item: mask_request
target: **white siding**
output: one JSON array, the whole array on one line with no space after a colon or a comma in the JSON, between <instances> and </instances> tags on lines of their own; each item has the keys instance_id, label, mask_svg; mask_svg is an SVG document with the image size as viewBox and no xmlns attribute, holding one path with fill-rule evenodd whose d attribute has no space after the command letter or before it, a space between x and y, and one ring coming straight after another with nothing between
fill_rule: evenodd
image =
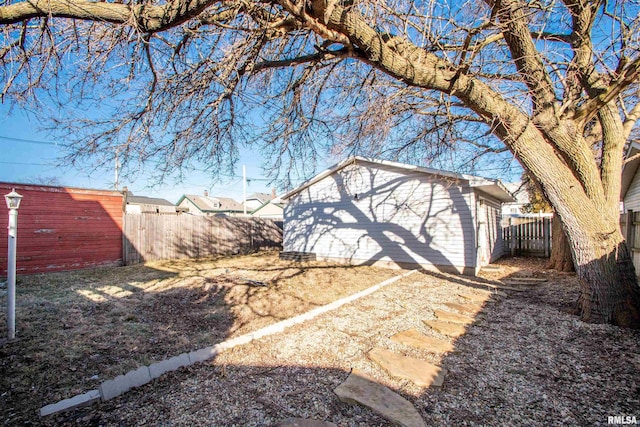
<instances>
[{"instance_id":1,"label":"white siding","mask_svg":"<svg viewBox=\"0 0 640 427\"><path fill-rule=\"evenodd\" d=\"M314 252L320 257L348 259L353 262L367 262L384 261L394 263L415 263L427 266L433 265L459 271L466 266L475 272L476 260L476 229L474 225L473 194L466 182L460 182L418 172L413 172L359 161L334 173L292 196L285 208L284 237L284 251Z\"/></svg>"},{"instance_id":2,"label":"white siding","mask_svg":"<svg viewBox=\"0 0 640 427\"><path fill-rule=\"evenodd\" d=\"M631 182L629 189L628 189L624 199L624 207L625 211L630 210L636 211L640 211L640 169L639 167Z\"/></svg>"},{"instance_id":3,"label":"white siding","mask_svg":"<svg viewBox=\"0 0 640 427\"><path fill-rule=\"evenodd\" d=\"M254 213L253 216L264 218L276 219L283 220L283 208L270 202L266 205Z\"/></svg>"},{"instance_id":4,"label":"white siding","mask_svg":"<svg viewBox=\"0 0 640 427\"><path fill-rule=\"evenodd\" d=\"M501 203L486 195L476 195L476 199L478 240L478 266L483 266L495 261L503 255L503 247L501 223Z\"/></svg>"},{"instance_id":5,"label":"white siding","mask_svg":"<svg viewBox=\"0 0 640 427\"><path fill-rule=\"evenodd\" d=\"M264 203L257 199L249 199L246 201L247 211L251 211L256 209L262 206Z\"/></svg>"},{"instance_id":6,"label":"white siding","mask_svg":"<svg viewBox=\"0 0 640 427\"><path fill-rule=\"evenodd\" d=\"M184 208L188 208L188 212L189 214L198 215L205 215L196 205L192 203L189 199L185 198L185 199L181 201L178 207Z\"/></svg>"}]
</instances>

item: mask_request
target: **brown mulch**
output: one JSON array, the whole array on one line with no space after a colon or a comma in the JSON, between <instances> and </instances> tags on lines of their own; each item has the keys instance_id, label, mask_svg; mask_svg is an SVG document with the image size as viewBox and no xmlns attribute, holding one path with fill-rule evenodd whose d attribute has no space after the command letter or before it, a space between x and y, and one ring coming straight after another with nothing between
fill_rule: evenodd
<instances>
[{"instance_id":1,"label":"brown mulch","mask_svg":"<svg viewBox=\"0 0 640 427\"><path fill-rule=\"evenodd\" d=\"M17 341L0 346L0 425L40 424L39 407L97 388L101 382L140 366L211 345L310 310L361 290L381 280L398 275L398 270L363 267L352 268L345 265L325 263L298 263L279 260L277 252L263 252L258 254L220 258L155 262L144 265L46 274L20 277L17 289ZM0 337L6 336L5 299L0 300Z\"/></svg>"},{"instance_id":2,"label":"brown mulch","mask_svg":"<svg viewBox=\"0 0 640 427\"><path fill-rule=\"evenodd\" d=\"M498 263L500 270L489 270L476 279L442 273L419 272L356 301L278 334L266 337L220 354L214 360L178 370L113 400L42 420L49 425L100 425L269 426L291 416L331 421L341 426L388 426L388 422L365 408L340 402L332 390L349 376L350 369L358 369L410 400L424 418L426 425L489 426L607 425L609 416L640 416L640 332L604 325L585 324L568 312L579 295L575 275L544 270L544 262L533 259L506 259ZM483 294L487 288L477 283L500 279L508 276L548 278L547 282L527 288L522 292L507 291L508 297L487 303L464 335L456 340L454 352L446 354L436 354L395 343L388 338L401 330L416 328L428 335L439 336L421 321L435 318L433 309L447 309L444 302L466 302L459 294ZM367 358L367 351L377 346L442 365L449 371L442 388L423 389L408 381L391 377ZM362 279L370 286L383 279L371 276Z\"/></svg>"}]
</instances>

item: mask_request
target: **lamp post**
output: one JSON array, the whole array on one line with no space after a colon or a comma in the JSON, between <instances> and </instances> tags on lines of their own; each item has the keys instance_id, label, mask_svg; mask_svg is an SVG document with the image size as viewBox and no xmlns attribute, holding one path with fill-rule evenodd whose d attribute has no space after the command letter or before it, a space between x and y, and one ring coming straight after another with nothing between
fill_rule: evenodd
<instances>
[{"instance_id":1,"label":"lamp post","mask_svg":"<svg viewBox=\"0 0 640 427\"><path fill-rule=\"evenodd\" d=\"M8 286L7 313L7 319L8 339L11 340L15 339L15 305L16 283L16 253L17 231L17 221L18 211L22 197L13 188L11 193L5 195L6 204L9 211L8 240L8 253L7 282Z\"/></svg>"}]
</instances>

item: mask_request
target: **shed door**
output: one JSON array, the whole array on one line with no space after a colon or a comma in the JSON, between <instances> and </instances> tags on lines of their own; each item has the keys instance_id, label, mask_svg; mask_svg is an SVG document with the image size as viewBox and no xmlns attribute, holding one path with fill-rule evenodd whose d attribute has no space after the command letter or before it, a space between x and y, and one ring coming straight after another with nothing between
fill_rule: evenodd
<instances>
[{"instance_id":1,"label":"shed door","mask_svg":"<svg viewBox=\"0 0 640 427\"><path fill-rule=\"evenodd\" d=\"M478 248L477 253L479 266L487 265L490 261L491 247L491 243L488 228L488 207L484 199L479 199L476 205L477 223Z\"/></svg>"},{"instance_id":2,"label":"shed door","mask_svg":"<svg viewBox=\"0 0 640 427\"><path fill-rule=\"evenodd\" d=\"M480 198L477 203L478 239L478 265L481 266L487 265L496 259L500 257L502 249L500 235L501 230L499 226L500 220L500 205L494 203L485 199Z\"/></svg>"}]
</instances>

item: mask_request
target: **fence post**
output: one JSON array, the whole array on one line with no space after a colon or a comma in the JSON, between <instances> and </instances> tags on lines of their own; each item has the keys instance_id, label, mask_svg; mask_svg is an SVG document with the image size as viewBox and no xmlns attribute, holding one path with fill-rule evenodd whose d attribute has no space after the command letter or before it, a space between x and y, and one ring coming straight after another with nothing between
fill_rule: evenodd
<instances>
[{"instance_id":1,"label":"fence post","mask_svg":"<svg viewBox=\"0 0 640 427\"><path fill-rule=\"evenodd\" d=\"M127 267L128 263L127 261L128 259L128 249L127 240L128 242L127 233L127 217L126 212L123 208L122 219L122 256L122 265Z\"/></svg>"},{"instance_id":2,"label":"fence post","mask_svg":"<svg viewBox=\"0 0 640 427\"><path fill-rule=\"evenodd\" d=\"M546 258L550 258L551 252L551 219L547 218L543 218L543 232L544 250Z\"/></svg>"},{"instance_id":3,"label":"fence post","mask_svg":"<svg viewBox=\"0 0 640 427\"><path fill-rule=\"evenodd\" d=\"M509 219L510 239L510 247L511 257L515 256L515 235L516 235L515 231L515 227L516 227L513 223L513 219L511 216Z\"/></svg>"}]
</instances>

